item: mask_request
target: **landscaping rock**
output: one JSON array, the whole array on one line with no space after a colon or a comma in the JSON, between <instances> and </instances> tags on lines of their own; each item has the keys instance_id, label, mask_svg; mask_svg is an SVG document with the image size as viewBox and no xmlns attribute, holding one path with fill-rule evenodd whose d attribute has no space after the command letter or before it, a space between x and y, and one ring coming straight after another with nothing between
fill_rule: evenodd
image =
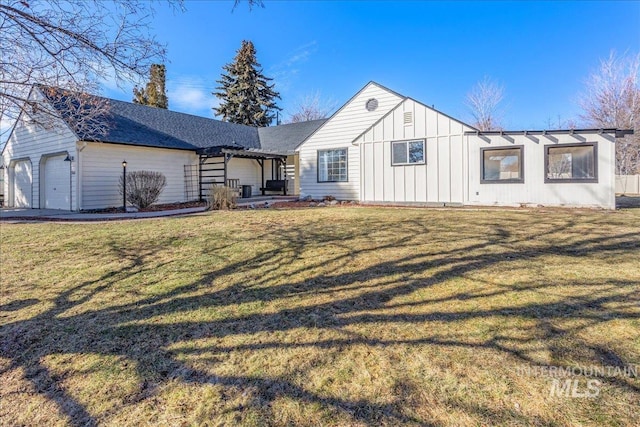
<instances>
[{"instance_id":1,"label":"landscaping rock","mask_svg":"<svg viewBox=\"0 0 640 427\"><path fill-rule=\"evenodd\" d=\"M317 204L317 207L325 207L327 206L326 203L322 202L321 202Z\"/></svg>"},{"instance_id":2,"label":"landscaping rock","mask_svg":"<svg viewBox=\"0 0 640 427\"><path fill-rule=\"evenodd\" d=\"M339 202L337 200L333 200L328 203L333 206L334 206L338 204Z\"/></svg>"},{"instance_id":3,"label":"landscaping rock","mask_svg":"<svg viewBox=\"0 0 640 427\"><path fill-rule=\"evenodd\" d=\"M247 207L250 209L254 209L256 208L255 204L251 203L253 204L251 204Z\"/></svg>"},{"instance_id":4,"label":"landscaping rock","mask_svg":"<svg viewBox=\"0 0 640 427\"><path fill-rule=\"evenodd\" d=\"M316 207L317 205L318 204L314 202L310 202L309 205L309 207Z\"/></svg>"}]
</instances>

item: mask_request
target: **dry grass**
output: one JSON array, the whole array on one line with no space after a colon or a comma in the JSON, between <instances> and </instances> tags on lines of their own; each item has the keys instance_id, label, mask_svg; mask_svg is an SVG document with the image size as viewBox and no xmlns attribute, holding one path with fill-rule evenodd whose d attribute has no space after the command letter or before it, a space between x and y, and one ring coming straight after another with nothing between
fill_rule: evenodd
<instances>
[{"instance_id":1,"label":"dry grass","mask_svg":"<svg viewBox=\"0 0 640 427\"><path fill-rule=\"evenodd\" d=\"M500 211L351 208L322 209L221 212L186 218L95 224L1 224L0 383L0 423L7 425L439 425L640 425L640 379L630 376L603 378L600 394L592 399L550 396L551 377L521 374L519 367L552 365L562 367L637 366L640 362L640 209L614 212L560 210ZM582 389L588 378L578 376Z\"/></svg>"}]
</instances>

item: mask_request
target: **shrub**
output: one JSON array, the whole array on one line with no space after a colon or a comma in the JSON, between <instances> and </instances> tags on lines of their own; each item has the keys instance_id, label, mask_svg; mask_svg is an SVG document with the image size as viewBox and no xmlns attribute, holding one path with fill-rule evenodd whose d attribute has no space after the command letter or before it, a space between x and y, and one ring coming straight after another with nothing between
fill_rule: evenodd
<instances>
[{"instance_id":1,"label":"shrub","mask_svg":"<svg viewBox=\"0 0 640 427\"><path fill-rule=\"evenodd\" d=\"M126 174L126 196L127 202L140 209L146 208L157 201L162 191L166 185L166 178L161 172L145 171L134 171ZM123 188L123 178L121 175L119 190L121 196Z\"/></svg>"},{"instance_id":2,"label":"shrub","mask_svg":"<svg viewBox=\"0 0 640 427\"><path fill-rule=\"evenodd\" d=\"M234 189L224 186L213 185L209 188L207 200L208 210L219 210L234 209L236 206L236 200L238 196L237 189Z\"/></svg>"},{"instance_id":3,"label":"shrub","mask_svg":"<svg viewBox=\"0 0 640 427\"><path fill-rule=\"evenodd\" d=\"M323 198L324 201L331 201L335 200L335 197L331 195L325 195Z\"/></svg>"}]
</instances>

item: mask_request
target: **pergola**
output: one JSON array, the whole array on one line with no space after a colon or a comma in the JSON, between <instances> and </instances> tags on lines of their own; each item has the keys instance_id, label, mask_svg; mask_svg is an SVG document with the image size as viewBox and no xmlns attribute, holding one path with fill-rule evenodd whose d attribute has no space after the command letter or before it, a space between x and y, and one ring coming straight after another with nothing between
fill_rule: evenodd
<instances>
[{"instance_id":1,"label":"pergola","mask_svg":"<svg viewBox=\"0 0 640 427\"><path fill-rule=\"evenodd\" d=\"M216 184L227 185L228 175L228 164L231 159L235 157L255 160L261 166L261 187L265 188L265 171L264 164L265 160L272 160L272 177L276 177L280 180L280 167L286 170L287 160L287 154L257 149L245 149L218 147L214 147L210 149L204 149L198 152L200 164L199 171L199 198L203 199L203 190L207 185ZM219 161L206 163L208 159L219 159ZM203 172L207 174L205 178Z\"/></svg>"}]
</instances>

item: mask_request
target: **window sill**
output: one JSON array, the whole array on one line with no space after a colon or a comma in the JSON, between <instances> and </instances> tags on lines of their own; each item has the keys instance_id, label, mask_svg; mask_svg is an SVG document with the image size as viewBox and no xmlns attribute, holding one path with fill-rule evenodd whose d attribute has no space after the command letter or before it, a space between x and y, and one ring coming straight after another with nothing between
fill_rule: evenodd
<instances>
[{"instance_id":1,"label":"window sill","mask_svg":"<svg viewBox=\"0 0 640 427\"><path fill-rule=\"evenodd\" d=\"M399 163L391 164L392 167L399 166L413 166L426 165L426 162L416 162L412 163Z\"/></svg>"},{"instance_id":2,"label":"window sill","mask_svg":"<svg viewBox=\"0 0 640 427\"><path fill-rule=\"evenodd\" d=\"M544 182L546 184L550 184L581 183L598 183L598 179L596 178L591 178L589 179L545 179Z\"/></svg>"},{"instance_id":3,"label":"window sill","mask_svg":"<svg viewBox=\"0 0 640 427\"><path fill-rule=\"evenodd\" d=\"M523 179L519 179L517 180L482 180L481 179L480 184L524 184L524 180Z\"/></svg>"}]
</instances>

